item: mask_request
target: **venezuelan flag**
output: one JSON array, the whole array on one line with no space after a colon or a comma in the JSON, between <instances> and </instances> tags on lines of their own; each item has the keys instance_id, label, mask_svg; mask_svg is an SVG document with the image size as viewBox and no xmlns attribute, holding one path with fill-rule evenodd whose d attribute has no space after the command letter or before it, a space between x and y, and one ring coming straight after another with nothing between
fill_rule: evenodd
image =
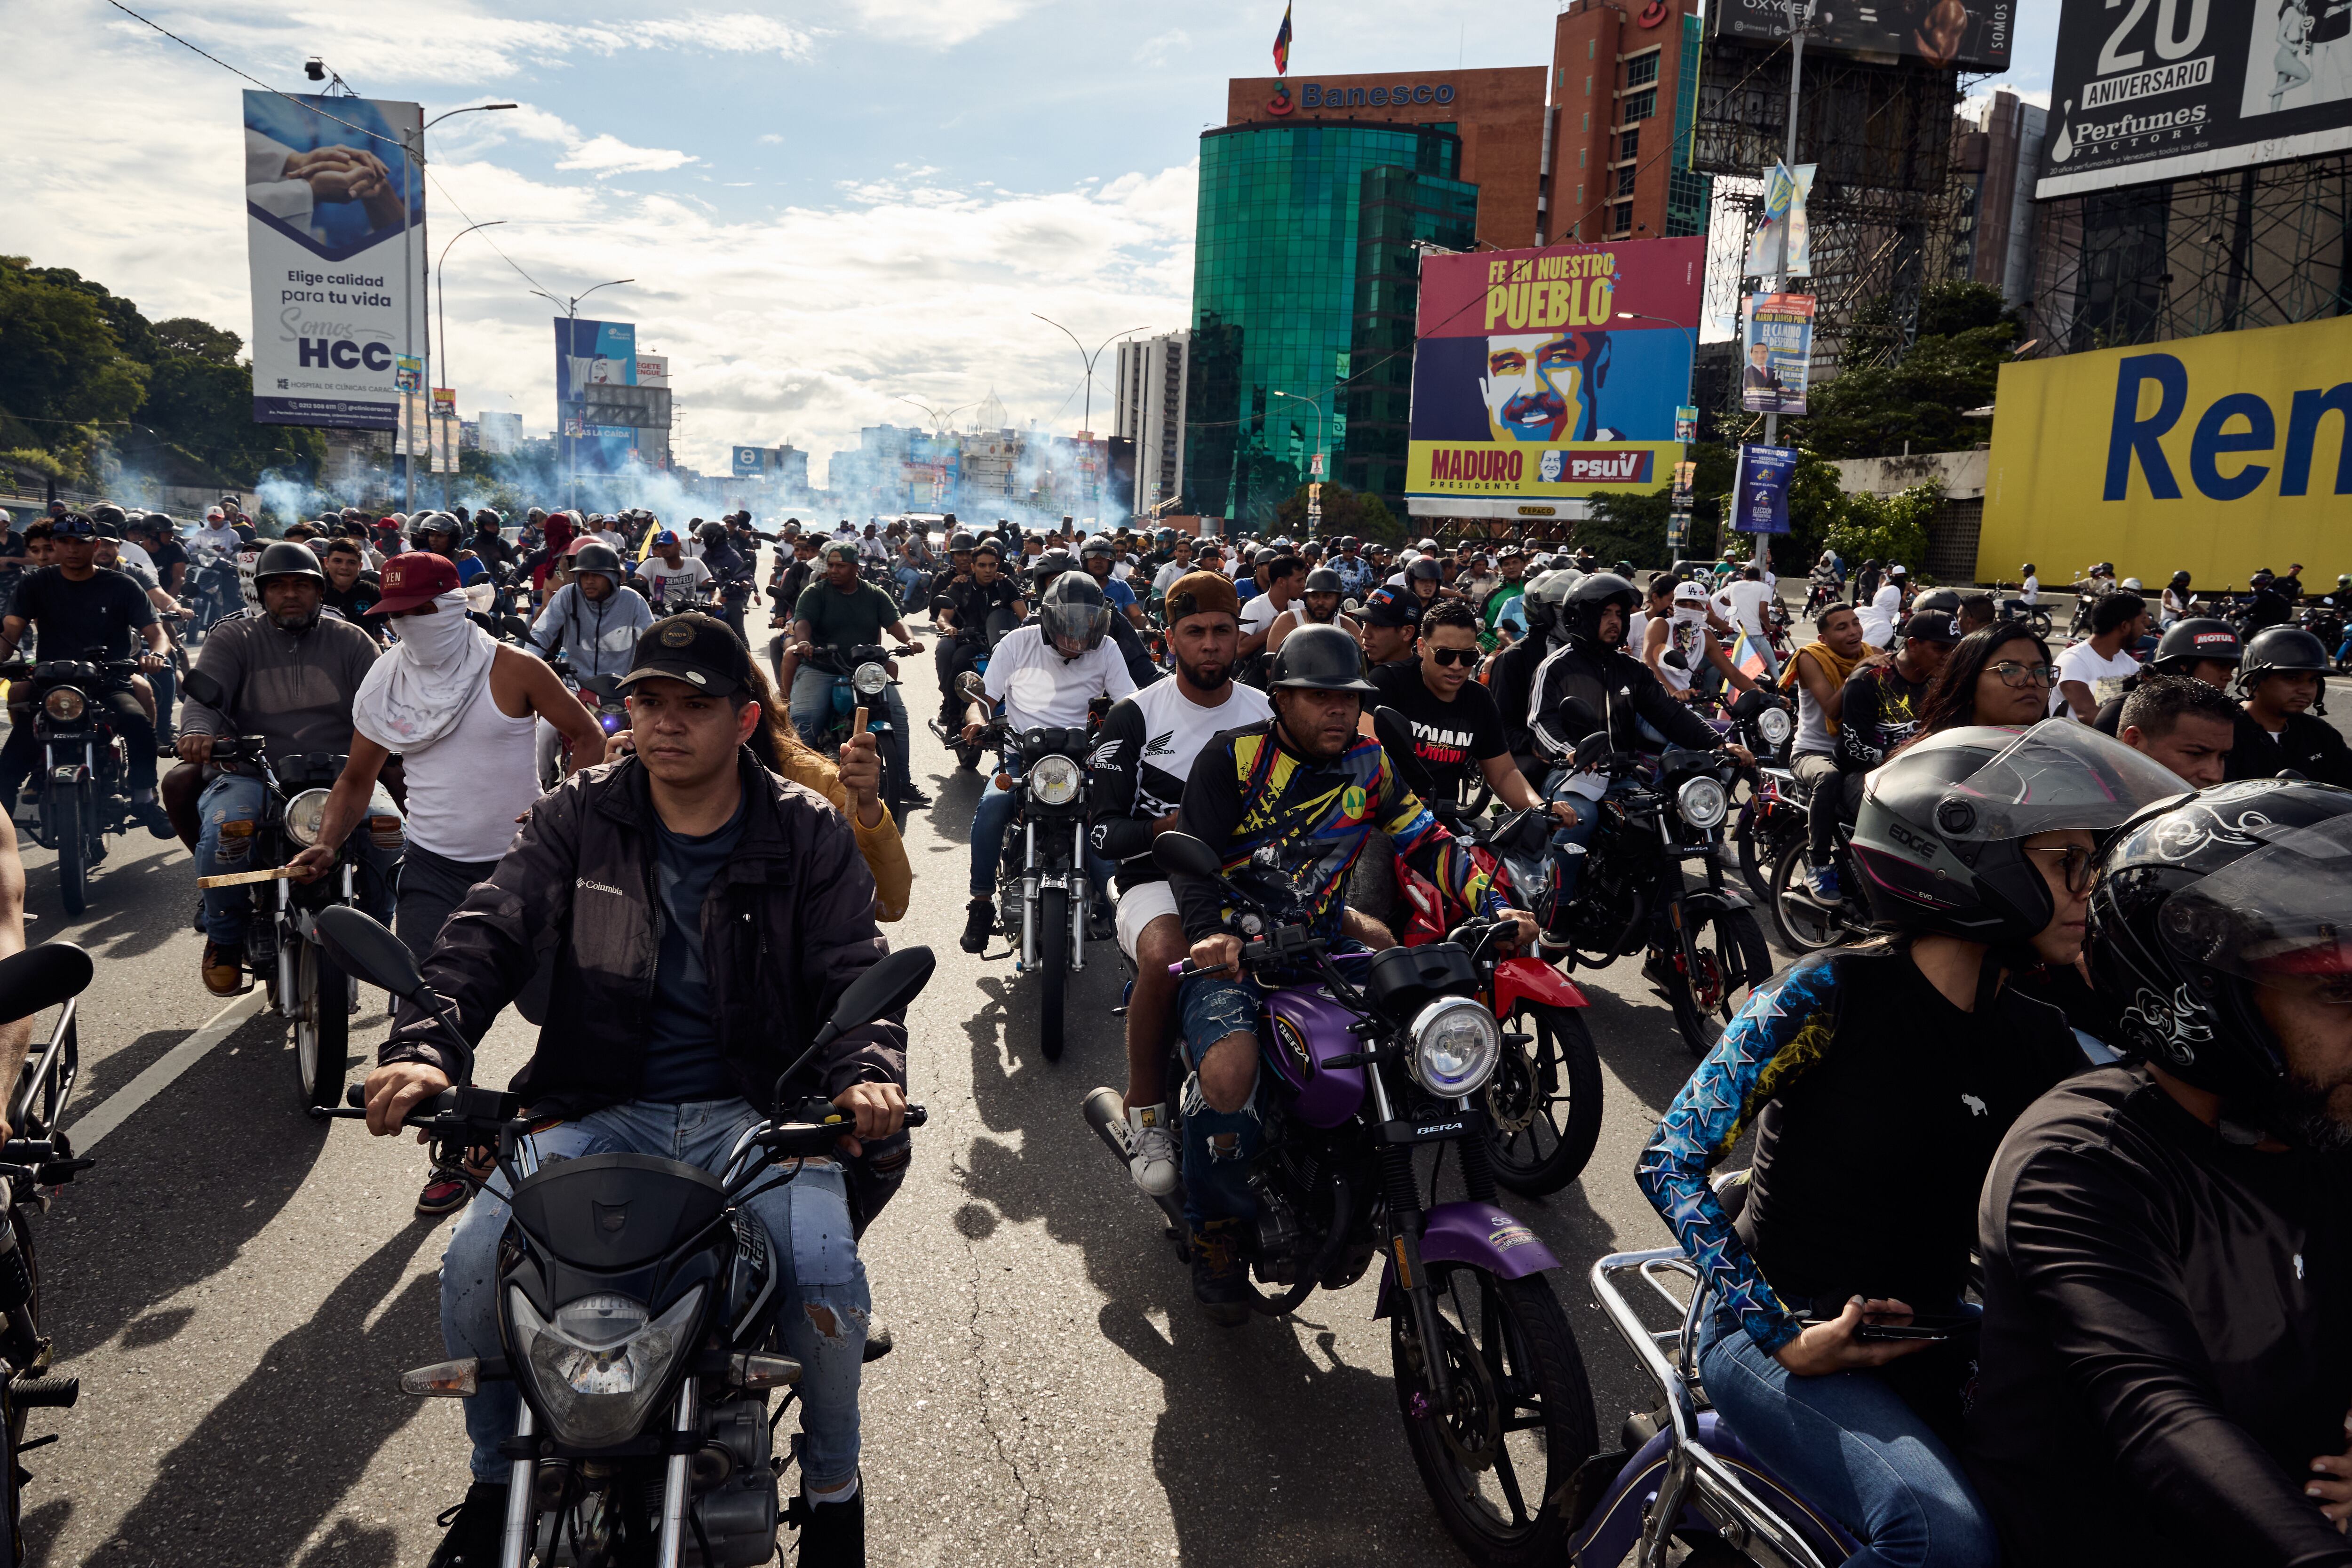
<instances>
[{"instance_id":1,"label":"venezuelan flag","mask_svg":"<svg viewBox=\"0 0 2352 1568\"><path fill-rule=\"evenodd\" d=\"M1752 679L1762 679L1767 669L1767 662L1759 647L1750 634L1743 631L1738 639L1730 658L1733 664L1742 674Z\"/></svg>"},{"instance_id":2,"label":"venezuelan flag","mask_svg":"<svg viewBox=\"0 0 2352 1568\"><path fill-rule=\"evenodd\" d=\"M1273 58L1276 67L1278 76L1286 78L1288 51L1293 36L1290 5L1286 4L1285 14L1273 46Z\"/></svg>"}]
</instances>

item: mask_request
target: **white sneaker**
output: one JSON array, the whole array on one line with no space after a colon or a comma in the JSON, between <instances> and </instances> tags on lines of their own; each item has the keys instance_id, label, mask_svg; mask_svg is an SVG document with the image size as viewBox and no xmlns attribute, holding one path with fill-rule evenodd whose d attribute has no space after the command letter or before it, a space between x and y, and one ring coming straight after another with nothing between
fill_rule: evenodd
<instances>
[{"instance_id":1,"label":"white sneaker","mask_svg":"<svg viewBox=\"0 0 2352 1568\"><path fill-rule=\"evenodd\" d=\"M1130 1128L1130 1172L1139 1188L1152 1197L1165 1196L1176 1190L1181 1172L1180 1152L1167 1124L1167 1107L1163 1104L1130 1108L1128 1113Z\"/></svg>"}]
</instances>

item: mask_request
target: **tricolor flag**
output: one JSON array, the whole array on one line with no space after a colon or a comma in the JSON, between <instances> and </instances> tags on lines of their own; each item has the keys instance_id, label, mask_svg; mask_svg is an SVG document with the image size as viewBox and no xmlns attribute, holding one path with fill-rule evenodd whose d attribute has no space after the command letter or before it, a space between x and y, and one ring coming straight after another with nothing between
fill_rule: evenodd
<instances>
[{"instance_id":1,"label":"tricolor flag","mask_svg":"<svg viewBox=\"0 0 2352 1568\"><path fill-rule=\"evenodd\" d=\"M1276 67L1278 76L1286 78L1288 51L1293 34L1289 4L1286 4L1286 11L1273 47L1273 58Z\"/></svg>"},{"instance_id":2,"label":"tricolor flag","mask_svg":"<svg viewBox=\"0 0 2352 1568\"><path fill-rule=\"evenodd\" d=\"M1769 668L1760 646L1748 632L1742 630L1730 657L1734 666L1742 674L1751 679L1761 679Z\"/></svg>"}]
</instances>

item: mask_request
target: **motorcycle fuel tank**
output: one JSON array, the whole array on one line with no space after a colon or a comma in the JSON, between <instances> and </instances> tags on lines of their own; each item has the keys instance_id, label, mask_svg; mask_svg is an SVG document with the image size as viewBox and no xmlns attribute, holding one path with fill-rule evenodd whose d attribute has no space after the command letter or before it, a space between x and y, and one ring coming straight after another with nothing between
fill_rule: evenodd
<instances>
[{"instance_id":1,"label":"motorcycle fuel tank","mask_svg":"<svg viewBox=\"0 0 2352 1568\"><path fill-rule=\"evenodd\" d=\"M1301 987L1276 991L1268 995L1261 1019L1262 1054L1297 1095L1291 1113L1317 1127L1334 1127L1357 1113L1367 1091L1362 1067L1327 1068L1328 1059L1358 1052L1362 1045L1349 1030L1356 1016L1318 990Z\"/></svg>"}]
</instances>

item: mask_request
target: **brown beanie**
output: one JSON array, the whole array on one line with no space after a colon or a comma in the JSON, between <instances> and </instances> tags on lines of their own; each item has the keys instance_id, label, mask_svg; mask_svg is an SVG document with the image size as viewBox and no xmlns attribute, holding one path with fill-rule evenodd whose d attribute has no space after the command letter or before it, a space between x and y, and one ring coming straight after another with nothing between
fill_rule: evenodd
<instances>
[{"instance_id":1,"label":"brown beanie","mask_svg":"<svg viewBox=\"0 0 2352 1568\"><path fill-rule=\"evenodd\" d=\"M1239 601L1234 584L1220 572L1204 570L1191 572L1178 578L1168 590L1164 601L1167 625L1171 628L1183 618L1197 614L1223 614L1238 617Z\"/></svg>"}]
</instances>

